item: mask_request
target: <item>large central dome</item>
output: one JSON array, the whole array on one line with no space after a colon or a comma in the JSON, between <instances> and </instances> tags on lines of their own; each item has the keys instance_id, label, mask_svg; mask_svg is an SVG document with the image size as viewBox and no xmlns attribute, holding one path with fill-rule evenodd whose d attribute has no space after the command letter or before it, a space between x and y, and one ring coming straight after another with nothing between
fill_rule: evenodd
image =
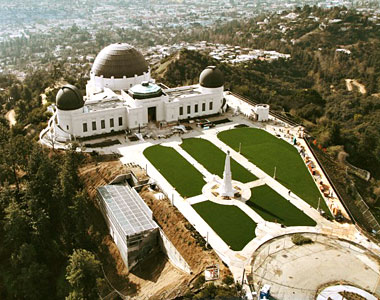
<instances>
[{"instance_id":1,"label":"large central dome","mask_svg":"<svg viewBox=\"0 0 380 300\"><path fill-rule=\"evenodd\" d=\"M130 45L125 43L118 43L116 44L112 44L106 47L100 51L95 60L91 71L93 72L95 76L102 76L105 78L111 78L112 76L115 78L123 78L124 75L128 78L141 75L149 71L148 65L143 56L140 52Z\"/></svg>"}]
</instances>

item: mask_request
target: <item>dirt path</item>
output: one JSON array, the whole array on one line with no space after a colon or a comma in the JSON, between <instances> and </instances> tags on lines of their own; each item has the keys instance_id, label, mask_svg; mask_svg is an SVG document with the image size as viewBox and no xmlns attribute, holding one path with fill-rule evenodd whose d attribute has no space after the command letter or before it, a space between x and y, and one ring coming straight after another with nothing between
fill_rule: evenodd
<instances>
[{"instance_id":1,"label":"dirt path","mask_svg":"<svg viewBox=\"0 0 380 300\"><path fill-rule=\"evenodd\" d=\"M354 86L356 86L361 94L366 94L367 92L365 86L357 81L356 79L345 79L346 85L346 87L349 92L353 91Z\"/></svg>"},{"instance_id":2,"label":"dirt path","mask_svg":"<svg viewBox=\"0 0 380 300\"><path fill-rule=\"evenodd\" d=\"M8 111L5 116L8 121L9 121L10 125L10 127L14 126L16 124L15 113L14 109L13 109L9 111Z\"/></svg>"},{"instance_id":3,"label":"dirt path","mask_svg":"<svg viewBox=\"0 0 380 300\"><path fill-rule=\"evenodd\" d=\"M187 289L187 285L192 277L177 269L170 263L162 252L153 253L153 254L133 270L128 276L128 277L131 282L139 287L139 291L137 296L134 297L137 299L148 299L152 298L157 299L169 299L174 297Z\"/></svg>"},{"instance_id":4,"label":"dirt path","mask_svg":"<svg viewBox=\"0 0 380 300\"><path fill-rule=\"evenodd\" d=\"M68 83L62 79L60 79L53 85L55 86L50 86L45 89L44 91L45 92L40 94L42 105L44 105L48 103L47 99L47 95L46 94L52 91L52 90L62 86Z\"/></svg>"}]
</instances>

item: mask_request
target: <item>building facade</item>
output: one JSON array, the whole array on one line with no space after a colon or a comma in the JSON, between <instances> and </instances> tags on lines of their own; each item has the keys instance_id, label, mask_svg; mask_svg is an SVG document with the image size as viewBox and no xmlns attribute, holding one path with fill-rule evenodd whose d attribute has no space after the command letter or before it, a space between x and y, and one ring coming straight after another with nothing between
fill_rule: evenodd
<instances>
[{"instance_id":1,"label":"building facade","mask_svg":"<svg viewBox=\"0 0 380 300\"><path fill-rule=\"evenodd\" d=\"M103 49L96 58L92 67L89 80L86 87L86 94L83 98L76 86L68 85L62 87L56 95L56 108L47 128L44 133L48 134L53 139L62 143L80 137L96 136L107 133L144 127L150 122L176 122L180 120L216 114L220 112L225 104L223 92L224 80L222 72L212 66L206 68L200 75L199 84L174 88L167 88L157 84L151 77L149 67L141 53L128 44L112 44Z\"/></svg>"}]
</instances>

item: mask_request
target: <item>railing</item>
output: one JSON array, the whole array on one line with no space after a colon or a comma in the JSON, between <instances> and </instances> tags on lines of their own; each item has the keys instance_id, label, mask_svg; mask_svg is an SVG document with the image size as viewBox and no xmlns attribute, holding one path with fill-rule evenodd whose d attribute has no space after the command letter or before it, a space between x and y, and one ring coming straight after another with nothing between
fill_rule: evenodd
<instances>
[{"instance_id":1,"label":"railing","mask_svg":"<svg viewBox=\"0 0 380 300\"><path fill-rule=\"evenodd\" d=\"M338 198L349 215L355 225L356 221L353 215L350 210L345 203L343 199L343 198L339 192L339 191L328 174L328 173L321 162L320 161L314 150L310 144L307 138L303 139L312 153L315 159L322 170L322 171L326 177L331 187L332 187L336 194Z\"/></svg>"}]
</instances>

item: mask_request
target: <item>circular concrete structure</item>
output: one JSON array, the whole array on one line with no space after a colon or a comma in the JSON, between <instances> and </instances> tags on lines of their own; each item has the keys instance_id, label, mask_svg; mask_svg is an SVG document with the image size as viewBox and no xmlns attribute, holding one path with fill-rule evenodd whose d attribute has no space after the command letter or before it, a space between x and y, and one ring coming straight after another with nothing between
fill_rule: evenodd
<instances>
[{"instance_id":1,"label":"circular concrete structure","mask_svg":"<svg viewBox=\"0 0 380 300\"><path fill-rule=\"evenodd\" d=\"M286 300L295 299L315 299L321 288L333 282L342 282L354 285L366 291L380 292L378 284L380 273L380 267L379 258L363 247L348 241L324 235L308 233L301 234L312 239L313 243L300 246L295 245L291 239L292 235L287 235L272 239L260 246L253 255L251 279L257 292L265 284L271 285L271 294L274 298Z\"/></svg>"},{"instance_id":2,"label":"circular concrete structure","mask_svg":"<svg viewBox=\"0 0 380 300\"><path fill-rule=\"evenodd\" d=\"M339 284L341 285L334 285L323 289L318 295L316 299L317 300L341 299L362 299L364 298L368 300L375 300L379 299L366 291L350 285L343 285Z\"/></svg>"}]
</instances>

